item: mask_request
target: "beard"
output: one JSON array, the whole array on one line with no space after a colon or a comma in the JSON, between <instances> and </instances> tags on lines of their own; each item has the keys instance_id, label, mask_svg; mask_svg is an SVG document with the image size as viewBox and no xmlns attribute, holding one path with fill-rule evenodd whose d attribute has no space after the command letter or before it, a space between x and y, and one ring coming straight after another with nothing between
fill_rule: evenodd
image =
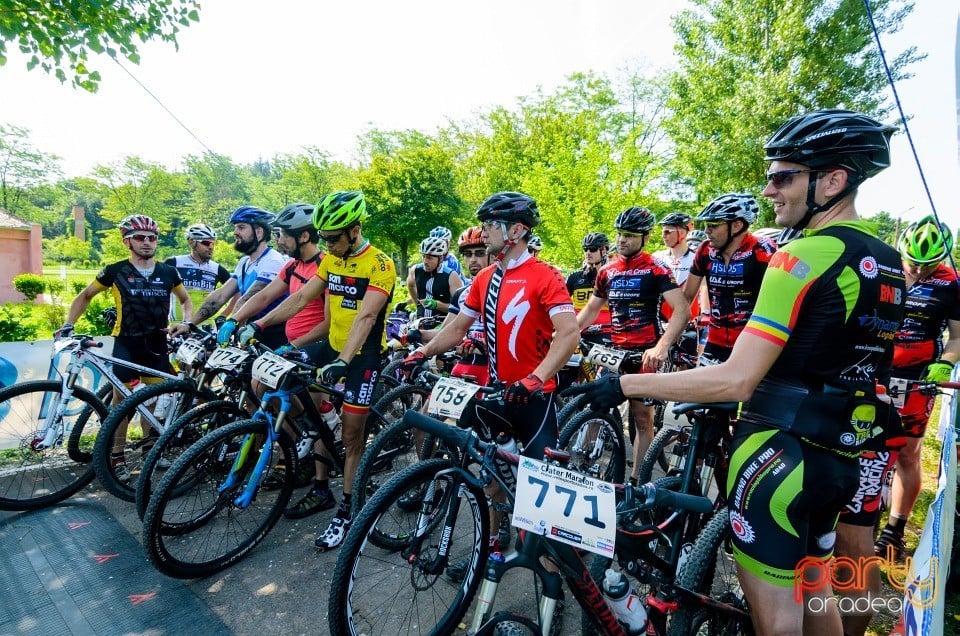
<instances>
[{"instance_id":1,"label":"beard","mask_svg":"<svg viewBox=\"0 0 960 636\"><path fill-rule=\"evenodd\" d=\"M249 255L257 249L259 242L255 238L249 241L244 241L238 238L235 238L234 249L242 254Z\"/></svg>"}]
</instances>

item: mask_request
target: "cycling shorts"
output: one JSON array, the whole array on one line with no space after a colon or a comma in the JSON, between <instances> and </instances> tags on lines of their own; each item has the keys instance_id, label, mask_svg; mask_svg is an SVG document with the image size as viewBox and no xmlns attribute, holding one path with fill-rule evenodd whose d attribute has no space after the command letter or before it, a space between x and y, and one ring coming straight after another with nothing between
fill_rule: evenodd
<instances>
[{"instance_id":1,"label":"cycling shorts","mask_svg":"<svg viewBox=\"0 0 960 636\"><path fill-rule=\"evenodd\" d=\"M347 368L344 386L344 396L343 411L360 414L365 414L369 412L375 386L377 382L381 366L381 353L366 353L360 352L350 362ZM339 352L333 349L326 340L305 346L302 350L311 362L319 367L325 366L338 358Z\"/></svg>"},{"instance_id":2,"label":"cycling shorts","mask_svg":"<svg viewBox=\"0 0 960 636\"><path fill-rule=\"evenodd\" d=\"M907 437L912 438L922 438L925 433L930 416L934 407L936 395L928 395L916 390L909 390L916 387L916 383L910 382L907 386L907 392L903 407L898 409Z\"/></svg>"},{"instance_id":3,"label":"cycling shorts","mask_svg":"<svg viewBox=\"0 0 960 636\"><path fill-rule=\"evenodd\" d=\"M521 454L542 461L545 447L556 448L558 433L557 409L552 392L531 397L530 404L522 408L499 403L491 403L485 400L483 394L478 394L465 409L458 424L461 428L472 428L484 441L492 441L501 433L506 433L518 441L523 447Z\"/></svg>"},{"instance_id":4,"label":"cycling shorts","mask_svg":"<svg viewBox=\"0 0 960 636\"><path fill-rule=\"evenodd\" d=\"M165 373L172 373L167 347L167 335L163 332L157 332L146 336L116 336L114 342L113 357ZM127 384L139 379L148 384L162 381L162 378L147 374L115 364L112 369L118 379Z\"/></svg>"},{"instance_id":5,"label":"cycling shorts","mask_svg":"<svg viewBox=\"0 0 960 636\"><path fill-rule=\"evenodd\" d=\"M735 557L739 565L764 581L780 587L793 586L795 566L806 557L829 558L834 547L838 514L854 495L858 484L857 459L844 457L806 442L783 431L754 424L741 419L737 425L732 448L727 485Z\"/></svg>"},{"instance_id":6,"label":"cycling shorts","mask_svg":"<svg viewBox=\"0 0 960 636\"><path fill-rule=\"evenodd\" d=\"M891 470L896 461L899 450L886 450L884 451L865 451L859 457L859 482L857 492L840 513L839 521L846 524L858 526L874 527L881 513L884 487L887 486Z\"/></svg>"},{"instance_id":7,"label":"cycling shorts","mask_svg":"<svg viewBox=\"0 0 960 636\"><path fill-rule=\"evenodd\" d=\"M715 364L725 362L729 357L732 351L732 347L728 347L709 342L707 342L702 353L712 360L712 364ZM705 367L710 365L701 365Z\"/></svg>"}]
</instances>

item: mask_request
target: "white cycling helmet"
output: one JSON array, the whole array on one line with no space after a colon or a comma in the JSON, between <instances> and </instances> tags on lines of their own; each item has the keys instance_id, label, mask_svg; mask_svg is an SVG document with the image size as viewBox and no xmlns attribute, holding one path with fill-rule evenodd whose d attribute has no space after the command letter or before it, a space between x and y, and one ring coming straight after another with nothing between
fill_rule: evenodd
<instances>
[{"instance_id":1,"label":"white cycling helmet","mask_svg":"<svg viewBox=\"0 0 960 636\"><path fill-rule=\"evenodd\" d=\"M188 227L186 231L186 238L189 240L216 240L217 236L215 231L207 225L200 223Z\"/></svg>"},{"instance_id":2,"label":"white cycling helmet","mask_svg":"<svg viewBox=\"0 0 960 636\"><path fill-rule=\"evenodd\" d=\"M420 243L419 250L422 255L432 255L442 257L448 252L448 243L445 239L431 236L426 238Z\"/></svg>"},{"instance_id":3,"label":"white cycling helmet","mask_svg":"<svg viewBox=\"0 0 960 636\"><path fill-rule=\"evenodd\" d=\"M542 240L539 236L535 235L531 235L527 243L527 247L535 252L540 252L543 248L543 244Z\"/></svg>"}]
</instances>

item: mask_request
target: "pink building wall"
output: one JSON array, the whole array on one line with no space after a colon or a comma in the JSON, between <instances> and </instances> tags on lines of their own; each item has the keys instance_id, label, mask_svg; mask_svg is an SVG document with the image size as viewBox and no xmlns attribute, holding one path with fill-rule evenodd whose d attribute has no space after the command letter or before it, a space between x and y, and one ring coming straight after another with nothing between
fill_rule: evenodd
<instances>
[{"instance_id":1,"label":"pink building wall","mask_svg":"<svg viewBox=\"0 0 960 636\"><path fill-rule=\"evenodd\" d=\"M42 242L41 225L34 223L28 225L24 224L20 227L0 227L0 304L8 302L25 302L24 296L15 290L13 283L13 277L23 273L31 273L42 275Z\"/></svg>"}]
</instances>

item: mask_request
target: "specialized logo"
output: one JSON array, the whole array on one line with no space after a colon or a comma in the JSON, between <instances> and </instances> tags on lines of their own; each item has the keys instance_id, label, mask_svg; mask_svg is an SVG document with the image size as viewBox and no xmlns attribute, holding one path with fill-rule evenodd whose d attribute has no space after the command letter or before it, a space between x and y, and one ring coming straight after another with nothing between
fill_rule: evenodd
<instances>
[{"instance_id":1,"label":"specialized logo","mask_svg":"<svg viewBox=\"0 0 960 636\"><path fill-rule=\"evenodd\" d=\"M522 287L517 293L507 304L503 313L503 320L504 324L509 325L513 322L508 341L508 348L514 359L518 359L516 352L516 341L523 322L528 314L531 306L529 300L520 300L524 297L525 287Z\"/></svg>"},{"instance_id":2,"label":"specialized logo","mask_svg":"<svg viewBox=\"0 0 960 636\"><path fill-rule=\"evenodd\" d=\"M751 526L743 517L740 513L731 510L730 515L731 528L735 536L741 541L745 543L754 543L756 539L755 533Z\"/></svg>"},{"instance_id":3,"label":"specialized logo","mask_svg":"<svg viewBox=\"0 0 960 636\"><path fill-rule=\"evenodd\" d=\"M859 262L859 270L861 275L868 279L875 279L879 274L877 261L871 256L866 256Z\"/></svg>"}]
</instances>

